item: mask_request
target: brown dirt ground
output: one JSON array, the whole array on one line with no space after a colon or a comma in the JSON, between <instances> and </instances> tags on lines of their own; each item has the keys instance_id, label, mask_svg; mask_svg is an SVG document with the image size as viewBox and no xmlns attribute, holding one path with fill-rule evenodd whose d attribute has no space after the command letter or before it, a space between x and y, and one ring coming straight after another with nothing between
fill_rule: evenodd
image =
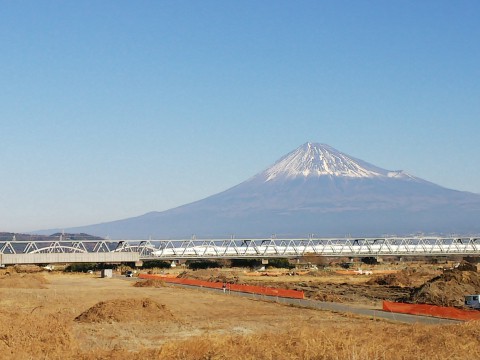
<instances>
[{"instance_id":1,"label":"brown dirt ground","mask_svg":"<svg viewBox=\"0 0 480 360\"><path fill-rule=\"evenodd\" d=\"M102 301L93 306L76 317L75 320L82 323L101 323L106 322L110 323L117 322L131 322L136 321L145 322L149 322L153 321L159 323L175 320L173 316L166 306L158 303L149 298L137 299L118 299Z\"/></svg>"},{"instance_id":2,"label":"brown dirt ground","mask_svg":"<svg viewBox=\"0 0 480 360\"><path fill-rule=\"evenodd\" d=\"M432 279L413 291L409 301L416 303L423 303L444 306L464 307L464 295L473 294L480 294L480 273L472 271L467 271L451 270L453 271L448 271Z\"/></svg>"},{"instance_id":3,"label":"brown dirt ground","mask_svg":"<svg viewBox=\"0 0 480 360\"><path fill-rule=\"evenodd\" d=\"M153 279L147 279L147 280L135 282L133 286L138 287L154 287L159 288L157 287L162 287L166 286L165 282L161 280Z\"/></svg>"},{"instance_id":4,"label":"brown dirt ground","mask_svg":"<svg viewBox=\"0 0 480 360\"><path fill-rule=\"evenodd\" d=\"M407 287L412 288L423 285L425 282L430 280L439 274L438 270L434 270L412 269L403 269L395 273L374 276L369 279L366 283L368 285L381 285L403 287Z\"/></svg>"},{"instance_id":5,"label":"brown dirt ground","mask_svg":"<svg viewBox=\"0 0 480 360\"><path fill-rule=\"evenodd\" d=\"M17 273L13 272L11 273L6 273L0 276L0 288L23 288L28 289L35 288L39 289L46 288L48 281L43 274L33 274Z\"/></svg>"}]
</instances>

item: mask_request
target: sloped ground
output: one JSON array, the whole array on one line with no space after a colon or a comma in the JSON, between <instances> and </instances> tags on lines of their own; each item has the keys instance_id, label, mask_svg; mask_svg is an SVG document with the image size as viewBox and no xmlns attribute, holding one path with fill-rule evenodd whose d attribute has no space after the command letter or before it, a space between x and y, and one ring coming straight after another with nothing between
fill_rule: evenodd
<instances>
[{"instance_id":1,"label":"sloped ground","mask_svg":"<svg viewBox=\"0 0 480 360\"><path fill-rule=\"evenodd\" d=\"M246 283L240 279L242 273L239 271L224 271L221 269L202 269L193 271L187 270L180 273L177 277L182 278L187 278L207 281L216 282L227 282L237 284L241 284Z\"/></svg>"},{"instance_id":2,"label":"sloped ground","mask_svg":"<svg viewBox=\"0 0 480 360\"><path fill-rule=\"evenodd\" d=\"M368 285L376 285L393 286L406 288L407 287L415 287L420 286L435 277L439 273L431 270L411 268L403 269L395 273L386 274L382 275L377 275L370 278L366 283Z\"/></svg>"},{"instance_id":3,"label":"sloped ground","mask_svg":"<svg viewBox=\"0 0 480 360\"><path fill-rule=\"evenodd\" d=\"M374 277L370 279L365 283L368 285L384 285L389 286L408 287L412 286L412 280L408 275L406 271L401 271L403 272L382 275Z\"/></svg>"},{"instance_id":4,"label":"sloped ground","mask_svg":"<svg viewBox=\"0 0 480 360\"><path fill-rule=\"evenodd\" d=\"M174 319L172 313L167 309L165 305L160 304L148 298L141 299L119 299L104 301L98 303L75 318L75 321L83 323L95 323L130 322L134 321L147 322L156 322L160 323L164 321L170 321Z\"/></svg>"},{"instance_id":5,"label":"sloped ground","mask_svg":"<svg viewBox=\"0 0 480 360\"><path fill-rule=\"evenodd\" d=\"M0 288L14 288L37 289L42 289L47 287L48 281L42 274L33 274L17 273L13 272L11 273L5 273L2 275L0 275Z\"/></svg>"},{"instance_id":6,"label":"sloped ground","mask_svg":"<svg viewBox=\"0 0 480 360\"><path fill-rule=\"evenodd\" d=\"M453 271L448 271L432 279L420 287L414 290L409 300L414 303L420 303L431 304L441 306L448 306L463 307L464 303L464 295L475 294L480 294L480 273L472 271L467 271L451 270Z\"/></svg>"},{"instance_id":7,"label":"sloped ground","mask_svg":"<svg viewBox=\"0 0 480 360\"><path fill-rule=\"evenodd\" d=\"M166 286L165 282L161 280L153 279L146 279L148 280L143 280L135 282L133 285L135 287L152 287L157 288Z\"/></svg>"}]
</instances>

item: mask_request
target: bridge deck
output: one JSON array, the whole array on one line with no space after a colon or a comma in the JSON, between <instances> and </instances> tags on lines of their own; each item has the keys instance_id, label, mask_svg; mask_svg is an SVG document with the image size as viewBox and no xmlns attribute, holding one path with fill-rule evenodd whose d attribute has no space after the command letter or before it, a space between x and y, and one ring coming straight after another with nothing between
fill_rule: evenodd
<instances>
[{"instance_id":1,"label":"bridge deck","mask_svg":"<svg viewBox=\"0 0 480 360\"><path fill-rule=\"evenodd\" d=\"M71 240L60 237L58 241L0 241L0 264L29 263L77 262L124 262L155 259L173 260L179 259L226 258L293 258L305 256L357 257L378 256L415 256L480 255L480 237L456 237L395 237L373 238L308 238L286 239L269 238L251 239L204 239L162 240Z\"/></svg>"}]
</instances>

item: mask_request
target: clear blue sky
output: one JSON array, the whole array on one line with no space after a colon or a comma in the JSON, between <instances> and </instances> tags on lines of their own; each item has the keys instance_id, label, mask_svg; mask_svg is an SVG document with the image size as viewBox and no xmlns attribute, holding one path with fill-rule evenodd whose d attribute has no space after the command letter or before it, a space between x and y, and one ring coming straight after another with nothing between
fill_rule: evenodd
<instances>
[{"instance_id":1,"label":"clear blue sky","mask_svg":"<svg viewBox=\"0 0 480 360\"><path fill-rule=\"evenodd\" d=\"M388 169L399 169L447 187L480 193L480 1L467 1L278 1L186 1L0 1L0 170L0 231L21 231L92 224L169 209L227 189L265 169L283 155L308 141L326 143L351 155Z\"/></svg>"}]
</instances>

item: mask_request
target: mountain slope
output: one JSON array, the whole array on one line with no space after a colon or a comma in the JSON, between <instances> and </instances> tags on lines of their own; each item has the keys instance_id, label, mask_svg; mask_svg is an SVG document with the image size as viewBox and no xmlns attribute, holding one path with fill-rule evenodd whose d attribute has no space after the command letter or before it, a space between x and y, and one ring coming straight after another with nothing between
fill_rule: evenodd
<instances>
[{"instance_id":1,"label":"mountain slope","mask_svg":"<svg viewBox=\"0 0 480 360\"><path fill-rule=\"evenodd\" d=\"M307 143L283 157L269 168L246 181L225 191L195 202L162 212L154 212L133 218L106 223L69 229L68 232L85 232L115 238L172 238L189 237L194 234L200 237L224 237L233 234L252 237L269 236L274 233L278 236L305 236L311 232L320 236L342 236L349 234L360 236L379 235L387 233L406 234L415 232L458 233L480 233L480 195L447 189L403 172L386 170L352 157L324 144Z\"/></svg>"}]
</instances>

